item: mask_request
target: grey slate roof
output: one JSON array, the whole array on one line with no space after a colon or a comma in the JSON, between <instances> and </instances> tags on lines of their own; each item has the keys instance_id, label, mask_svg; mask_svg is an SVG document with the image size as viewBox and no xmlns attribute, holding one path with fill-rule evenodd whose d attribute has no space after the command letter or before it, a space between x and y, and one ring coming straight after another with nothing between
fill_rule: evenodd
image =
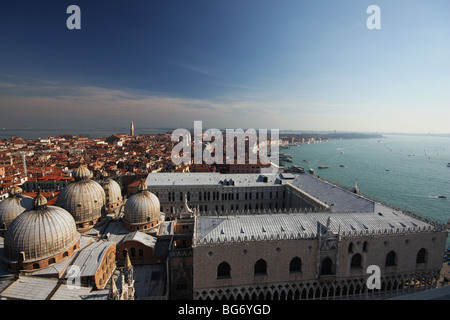
<instances>
[{"instance_id":1,"label":"grey slate roof","mask_svg":"<svg viewBox=\"0 0 450 320\"><path fill-rule=\"evenodd\" d=\"M137 300L140 299L163 297L167 295L166 288L166 280L167 276L166 267L165 263L159 263L157 264L145 264L141 265L137 264L133 266L133 277L135 281L134 288L135 286L135 297Z\"/></svg>"},{"instance_id":2,"label":"grey slate roof","mask_svg":"<svg viewBox=\"0 0 450 320\"><path fill-rule=\"evenodd\" d=\"M98 241L91 244L79 252L72 264L78 266L80 269L80 276L85 277L94 276L99 267L102 260L108 248L115 243L111 241Z\"/></svg>"},{"instance_id":3,"label":"grey slate roof","mask_svg":"<svg viewBox=\"0 0 450 320\"><path fill-rule=\"evenodd\" d=\"M122 221L111 221L103 231L105 235L108 240L117 243L121 242L122 240L129 232L126 228L123 227L123 225Z\"/></svg>"},{"instance_id":4,"label":"grey slate roof","mask_svg":"<svg viewBox=\"0 0 450 320\"><path fill-rule=\"evenodd\" d=\"M131 241L132 240L137 241L149 247L154 247L156 243L157 239L154 237L148 234L144 233L140 231L129 232L125 237L122 238L121 242Z\"/></svg>"},{"instance_id":5,"label":"grey slate roof","mask_svg":"<svg viewBox=\"0 0 450 320\"><path fill-rule=\"evenodd\" d=\"M310 175L299 175L293 180L289 181L290 184L304 191L319 200L332 207L332 212L373 212L374 208L374 202L368 199L327 182Z\"/></svg>"},{"instance_id":6,"label":"grey slate roof","mask_svg":"<svg viewBox=\"0 0 450 320\"><path fill-rule=\"evenodd\" d=\"M51 300L106 300L108 297L108 290L95 290L91 287L75 287L65 284L58 284L58 279L52 278L29 276L21 276L16 280L11 277L0 279L0 297L8 299L31 300L44 300L48 298Z\"/></svg>"},{"instance_id":7,"label":"grey slate roof","mask_svg":"<svg viewBox=\"0 0 450 320\"><path fill-rule=\"evenodd\" d=\"M206 173L151 173L147 176L146 183L150 190L154 186L192 185L199 186L205 185L214 186L220 185L221 182L232 181L234 182L234 186L239 187L259 186L270 185L279 185L282 178L280 174L271 175L269 174L224 174L213 172ZM267 178L267 182L263 182L263 176Z\"/></svg>"},{"instance_id":8,"label":"grey slate roof","mask_svg":"<svg viewBox=\"0 0 450 320\"><path fill-rule=\"evenodd\" d=\"M170 247L171 243L171 239L167 238L166 239L162 238L158 238L155 245L153 253L154 258L155 257L165 257L169 255Z\"/></svg>"},{"instance_id":9,"label":"grey slate roof","mask_svg":"<svg viewBox=\"0 0 450 320\"><path fill-rule=\"evenodd\" d=\"M341 213L335 214L326 212L316 213L273 214L261 215L245 215L224 217L196 216L195 244L202 244L222 242L232 242L265 240L286 239L313 238L326 231L327 219L331 219L330 228L332 232L351 235L365 233L419 231L434 227L429 224L405 214L377 204L375 212L369 213Z\"/></svg>"},{"instance_id":10,"label":"grey slate roof","mask_svg":"<svg viewBox=\"0 0 450 320\"><path fill-rule=\"evenodd\" d=\"M78 287L70 286L63 284L56 291L53 295L52 294L51 300L84 300L89 298L87 297L95 297L98 292L94 291L92 291L92 287ZM106 299L108 295L102 297Z\"/></svg>"},{"instance_id":11,"label":"grey slate roof","mask_svg":"<svg viewBox=\"0 0 450 320\"><path fill-rule=\"evenodd\" d=\"M28 277L24 276L26 277L21 277L15 281L1 293L1 297L10 299L33 300L45 300L57 284L59 279L52 279L37 277Z\"/></svg>"}]
</instances>

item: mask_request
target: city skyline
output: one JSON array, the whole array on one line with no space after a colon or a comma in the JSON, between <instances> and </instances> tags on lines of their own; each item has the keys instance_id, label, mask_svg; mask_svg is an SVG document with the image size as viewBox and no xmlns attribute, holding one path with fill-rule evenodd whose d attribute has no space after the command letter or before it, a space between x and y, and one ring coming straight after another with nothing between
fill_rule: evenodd
<instances>
[{"instance_id":1,"label":"city skyline","mask_svg":"<svg viewBox=\"0 0 450 320\"><path fill-rule=\"evenodd\" d=\"M190 128L196 120L202 120L206 128L256 128L309 131L386 132L413 133L449 133L448 125L450 98L450 37L449 3L445 1L404 1L392 3L387 1L325 1L318 5L312 1L223 1L215 2L195 0L187 2L176 1L111 3L106 1L42 2L20 1L6 3L0 15L1 40L5 49L0 52L0 127L14 128L35 127L124 127L133 120L136 128ZM70 30L66 27L67 9L73 3L81 8L81 30ZM367 29L367 8L375 3L381 9L381 30Z\"/></svg>"}]
</instances>

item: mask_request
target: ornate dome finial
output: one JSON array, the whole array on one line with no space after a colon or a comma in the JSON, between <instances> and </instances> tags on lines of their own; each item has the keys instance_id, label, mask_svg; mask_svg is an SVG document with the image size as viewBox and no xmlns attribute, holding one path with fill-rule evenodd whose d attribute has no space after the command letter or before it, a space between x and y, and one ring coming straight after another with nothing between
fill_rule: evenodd
<instances>
[{"instance_id":1,"label":"ornate dome finial","mask_svg":"<svg viewBox=\"0 0 450 320\"><path fill-rule=\"evenodd\" d=\"M81 161L80 159L80 166L77 168L73 170L72 175L75 179L76 180L89 179L91 176L92 175L90 170L84 165L84 161Z\"/></svg>"},{"instance_id":2,"label":"ornate dome finial","mask_svg":"<svg viewBox=\"0 0 450 320\"><path fill-rule=\"evenodd\" d=\"M16 185L15 180L13 184L10 188L9 193L10 197L19 196L21 195L23 191L20 187Z\"/></svg>"},{"instance_id":3,"label":"ornate dome finial","mask_svg":"<svg viewBox=\"0 0 450 320\"><path fill-rule=\"evenodd\" d=\"M141 192L147 190L147 184L146 186L145 181L142 177L140 184L138 186L138 191Z\"/></svg>"},{"instance_id":4,"label":"ornate dome finial","mask_svg":"<svg viewBox=\"0 0 450 320\"><path fill-rule=\"evenodd\" d=\"M38 191L36 197L35 197L33 202L34 208L35 210L42 209L46 208L47 203L47 199L46 198L42 193L40 187L38 187Z\"/></svg>"}]
</instances>

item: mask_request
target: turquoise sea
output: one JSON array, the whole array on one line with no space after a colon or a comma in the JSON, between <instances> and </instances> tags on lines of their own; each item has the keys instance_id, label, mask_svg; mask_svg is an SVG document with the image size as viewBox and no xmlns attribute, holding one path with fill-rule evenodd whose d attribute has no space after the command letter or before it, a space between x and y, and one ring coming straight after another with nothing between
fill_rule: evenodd
<instances>
[{"instance_id":1,"label":"turquoise sea","mask_svg":"<svg viewBox=\"0 0 450 320\"><path fill-rule=\"evenodd\" d=\"M281 153L290 154L293 158L293 163L283 163L286 167L292 165L299 165L304 167L306 172L312 167L317 175L347 187L352 187L357 180L357 185L362 194L367 195L375 199L380 200L438 222L445 223L450 220L450 167L446 167L450 160L450 137L445 137L429 135L408 135L384 134L382 139L373 139L333 140L326 142L301 145L279 150ZM330 166L319 170L318 166ZM443 195L448 198L438 198Z\"/></svg>"}]
</instances>

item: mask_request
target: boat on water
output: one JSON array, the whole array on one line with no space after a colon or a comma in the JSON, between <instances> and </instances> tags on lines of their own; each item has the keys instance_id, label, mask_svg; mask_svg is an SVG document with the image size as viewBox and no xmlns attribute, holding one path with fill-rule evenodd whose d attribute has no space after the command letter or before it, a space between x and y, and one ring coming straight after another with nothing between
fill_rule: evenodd
<instances>
[{"instance_id":1,"label":"boat on water","mask_svg":"<svg viewBox=\"0 0 450 320\"><path fill-rule=\"evenodd\" d=\"M310 168L309 171L311 174L315 174L315 173L314 169Z\"/></svg>"},{"instance_id":2,"label":"boat on water","mask_svg":"<svg viewBox=\"0 0 450 320\"><path fill-rule=\"evenodd\" d=\"M329 166L323 165L322 166L318 166L319 169L324 169L329 168Z\"/></svg>"},{"instance_id":3,"label":"boat on water","mask_svg":"<svg viewBox=\"0 0 450 320\"><path fill-rule=\"evenodd\" d=\"M295 165L293 167L292 165L289 169L291 172L296 173L303 173L305 172L304 167Z\"/></svg>"},{"instance_id":4,"label":"boat on water","mask_svg":"<svg viewBox=\"0 0 450 320\"><path fill-rule=\"evenodd\" d=\"M442 195L440 196L438 196L438 198L445 199L448 197Z\"/></svg>"},{"instance_id":5,"label":"boat on water","mask_svg":"<svg viewBox=\"0 0 450 320\"><path fill-rule=\"evenodd\" d=\"M450 167L450 163L449 164L448 162L447 167Z\"/></svg>"},{"instance_id":6,"label":"boat on water","mask_svg":"<svg viewBox=\"0 0 450 320\"><path fill-rule=\"evenodd\" d=\"M344 167L346 166L341 164L340 167Z\"/></svg>"}]
</instances>

